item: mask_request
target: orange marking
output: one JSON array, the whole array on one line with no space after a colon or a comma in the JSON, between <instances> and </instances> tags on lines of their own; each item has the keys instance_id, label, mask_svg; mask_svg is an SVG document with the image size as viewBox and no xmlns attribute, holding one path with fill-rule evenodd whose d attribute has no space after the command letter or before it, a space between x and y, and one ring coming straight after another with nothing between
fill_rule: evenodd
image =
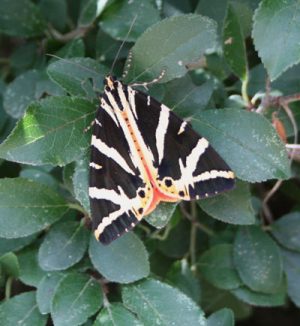
<instances>
[{"instance_id":1,"label":"orange marking","mask_svg":"<svg viewBox=\"0 0 300 326\"><path fill-rule=\"evenodd\" d=\"M177 199L166 195L160 191L160 189L156 187L156 184L150 171L148 166L147 166L144 158L142 152L142 150L136 138L134 131L131 126L128 118L126 112L123 112L122 115L126 122L126 124L132 137L135 144L135 146L144 167L147 175L153 188L153 197L150 205L146 211L144 212L144 216L150 214L157 206L161 201L170 202L176 202L180 200L180 198Z\"/></svg>"}]
</instances>

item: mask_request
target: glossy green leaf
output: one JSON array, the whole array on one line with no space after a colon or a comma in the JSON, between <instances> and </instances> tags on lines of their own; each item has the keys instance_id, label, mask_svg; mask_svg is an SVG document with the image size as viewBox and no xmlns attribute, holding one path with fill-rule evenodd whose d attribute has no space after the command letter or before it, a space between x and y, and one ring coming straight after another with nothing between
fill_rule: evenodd
<instances>
[{"instance_id":1,"label":"glossy green leaf","mask_svg":"<svg viewBox=\"0 0 300 326\"><path fill-rule=\"evenodd\" d=\"M287 289L288 295L289 297L298 308L300 307L300 281L299 283L300 275L300 253L288 250L281 249L281 253L283 260L283 266L287 279Z\"/></svg>"},{"instance_id":2,"label":"glossy green leaf","mask_svg":"<svg viewBox=\"0 0 300 326\"><path fill-rule=\"evenodd\" d=\"M193 14L182 15L164 19L164 20L152 26L140 37L132 48L133 60L126 80L131 81L146 80L150 80L159 76L164 69L165 74L162 80L164 82L181 77L186 74L187 70L185 65L198 60L204 55L206 51L215 47L216 43L216 26L215 22L206 17Z\"/></svg>"},{"instance_id":3,"label":"glossy green leaf","mask_svg":"<svg viewBox=\"0 0 300 326\"><path fill-rule=\"evenodd\" d=\"M220 37L223 33L224 24L226 16L228 5L228 0L200 0L197 5L196 10L195 8L195 13L205 16L206 16L214 20L218 23L218 33Z\"/></svg>"},{"instance_id":4,"label":"glossy green leaf","mask_svg":"<svg viewBox=\"0 0 300 326\"><path fill-rule=\"evenodd\" d=\"M125 0L120 0L117 2L115 2L108 7L103 14L100 23L101 28L108 34L112 37L118 40L125 40L129 42L135 41L146 29L156 23L160 20L159 12L151 2L147 0L133 0L129 1ZM130 30L130 26L134 20L134 24ZM126 17L126 19L120 19L120 17ZM129 30L131 34L127 35Z\"/></svg>"},{"instance_id":5,"label":"glossy green leaf","mask_svg":"<svg viewBox=\"0 0 300 326\"><path fill-rule=\"evenodd\" d=\"M251 195L248 184L237 180L236 186L233 190L226 192L214 197L201 200L197 202L202 209L208 214L213 217L224 222L234 224L246 225L250 224L254 224L255 218L254 211L251 202Z\"/></svg>"},{"instance_id":6,"label":"glossy green leaf","mask_svg":"<svg viewBox=\"0 0 300 326\"><path fill-rule=\"evenodd\" d=\"M133 313L128 310L120 303L111 303L101 310L94 323L93 326L143 326L143 324L137 319Z\"/></svg>"},{"instance_id":7,"label":"glossy green leaf","mask_svg":"<svg viewBox=\"0 0 300 326\"><path fill-rule=\"evenodd\" d=\"M68 59L63 59L56 61L52 63L48 66L47 72L51 79L56 83L63 89L72 95L77 96L87 96L95 98L94 90L102 91L103 87L103 79L108 69L97 62L97 61L90 58L70 58Z\"/></svg>"},{"instance_id":8,"label":"glossy green leaf","mask_svg":"<svg viewBox=\"0 0 300 326\"><path fill-rule=\"evenodd\" d=\"M123 286L122 293L124 305L137 314L140 320L146 325L156 325L167 326L171 325L175 326L190 325L206 326L206 321L202 311L193 301L180 291L166 284L153 279L148 279L134 284Z\"/></svg>"},{"instance_id":9,"label":"glossy green leaf","mask_svg":"<svg viewBox=\"0 0 300 326\"><path fill-rule=\"evenodd\" d=\"M14 118L18 119L23 116L26 109L29 104L34 101L39 99L44 93L48 93L50 95L63 95L59 87L49 80L47 76L44 72L36 70L30 70L22 74L21 74L11 83L7 87L4 94L4 103L3 101L4 108L8 114Z\"/></svg>"},{"instance_id":10,"label":"glossy green leaf","mask_svg":"<svg viewBox=\"0 0 300 326\"><path fill-rule=\"evenodd\" d=\"M19 278L24 284L32 286L37 287L39 283L46 274L46 272L42 270L38 264L38 249L36 245L31 246L24 249L20 252L18 254L19 263L20 267L20 274Z\"/></svg>"},{"instance_id":11,"label":"glossy green leaf","mask_svg":"<svg viewBox=\"0 0 300 326\"><path fill-rule=\"evenodd\" d=\"M178 203L171 203L161 202L153 212L146 217L146 222L153 226L157 228L162 228L166 226L174 213Z\"/></svg>"},{"instance_id":12,"label":"glossy green leaf","mask_svg":"<svg viewBox=\"0 0 300 326\"><path fill-rule=\"evenodd\" d=\"M52 301L51 310L51 314L55 326L62 326L79 325L85 322L88 318L96 313L102 305L103 297L101 290L100 284L95 280L87 275L77 273L73 273L63 278L56 289Z\"/></svg>"},{"instance_id":13,"label":"glossy green leaf","mask_svg":"<svg viewBox=\"0 0 300 326\"><path fill-rule=\"evenodd\" d=\"M225 58L227 62L232 70L241 80L245 80L247 77L247 70L246 51L245 47L244 38L241 28L238 15L235 11L233 5L229 4L226 18L224 27L223 42L223 49Z\"/></svg>"},{"instance_id":14,"label":"glossy green leaf","mask_svg":"<svg viewBox=\"0 0 300 326\"><path fill-rule=\"evenodd\" d=\"M90 135L83 130L90 124L95 114L95 105L88 101L80 98L62 97L50 97L37 103L30 105L23 119L19 121L16 127L6 141L0 145L0 157L4 158L11 161L35 165L48 164L64 166L84 154L90 143Z\"/></svg>"},{"instance_id":15,"label":"glossy green leaf","mask_svg":"<svg viewBox=\"0 0 300 326\"><path fill-rule=\"evenodd\" d=\"M209 316L209 317L207 320L207 326L234 326L234 315L231 309L225 308L216 312Z\"/></svg>"},{"instance_id":16,"label":"glossy green leaf","mask_svg":"<svg viewBox=\"0 0 300 326\"><path fill-rule=\"evenodd\" d=\"M269 0L265 0L260 3L259 9L257 9L254 17L253 36L255 46L270 76L271 80L275 80L280 75L287 69L300 61L299 56L300 46L299 39L300 17L300 3L296 0L277 1Z\"/></svg>"},{"instance_id":17,"label":"glossy green leaf","mask_svg":"<svg viewBox=\"0 0 300 326\"><path fill-rule=\"evenodd\" d=\"M26 179L18 178L0 179L0 236L4 238L16 238L28 236L46 228L62 217L63 214L68 210L67 203L56 193L51 189L43 185Z\"/></svg>"},{"instance_id":18,"label":"glossy green leaf","mask_svg":"<svg viewBox=\"0 0 300 326\"><path fill-rule=\"evenodd\" d=\"M26 0L1 0L0 3L0 31L4 33L12 36L23 37L30 37L42 35L46 28L46 24L39 9L32 1Z\"/></svg>"},{"instance_id":19,"label":"glossy green leaf","mask_svg":"<svg viewBox=\"0 0 300 326\"><path fill-rule=\"evenodd\" d=\"M74 173L72 179L75 197L82 205L87 212L90 212L90 205L88 192L89 182L89 169L90 153L86 153L88 154L82 159L76 162L75 167Z\"/></svg>"},{"instance_id":20,"label":"glossy green leaf","mask_svg":"<svg viewBox=\"0 0 300 326\"><path fill-rule=\"evenodd\" d=\"M59 191L60 190L60 186L57 179L52 175L44 170L40 167L27 167L29 168L25 168L20 172L19 176L36 182L42 184L51 188L55 191Z\"/></svg>"},{"instance_id":21,"label":"glossy green leaf","mask_svg":"<svg viewBox=\"0 0 300 326\"><path fill-rule=\"evenodd\" d=\"M273 307L280 306L284 305L284 304L286 300L286 290L285 286L282 286L277 292L269 294L259 292L255 292L250 289L246 287L242 287L231 291L238 299L251 305L263 307Z\"/></svg>"},{"instance_id":22,"label":"glossy green leaf","mask_svg":"<svg viewBox=\"0 0 300 326\"><path fill-rule=\"evenodd\" d=\"M202 254L198 262L199 270L201 274L207 281L211 283L216 287L223 289L233 289L239 287L242 283L233 262L233 246L228 244L221 244L214 246Z\"/></svg>"},{"instance_id":23,"label":"glossy green leaf","mask_svg":"<svg viewBox=\"0 0 300 326\"><path fill-rule=\"evenodd\" d=\"M106 246L96 241L93 235L90 242L89 255L94 266L105 278L113 282L124 283L128 283L133 282L148 276L150 271L149 266L148 254L141 240L133 233L129 232Z\"/></svg>"},{"instance_id":24,"label":"glossy green leaf","mask_svg":"<svg viewBox=\"0 0 300 326\"><path fill-rule=\"evenodd\" d=\"M37 234L34 234L26 237L16 238L12 239L0 238L0 256L11 251L13 252L21 249L32 242L37 236Z\"/></svg>"},{"instance_id":25,"label":"glossy green leaf","mask_svg":"<svg viewBox=\"0 0 300 326\"><path fill-rule=\"evenodd\" d=\"M59 283L68 275L62 273L56 272L58 273L47 273L41 280L38 285L36 295L36 299L40 313L42 314L46 314L50 313L51 304L54 293Z\"/></svg>"},{"instance_id":26,"label":"glossy green leaf","mask_svg":"<svg viewBox=\"0 0 300 326\"><path fill-rule=\"evenodd\" d=\"M254 291L266 293L273 293L277 291L282 281L282 263L279 248L269 235L264 232L257 226L252 226L248 227L240 227L237 233L234 244L234 263L238 271L240 277L247 286Z\"/></svg>"},{"instance_id":27,"label":"glossy green leaf","mask_svg":"<svg viewBox=\"0 0 300 326\"><path fill-rule=\"evenodd\" d=\"M19 272L20 272L18 259L16 255L14 253L10 252L0 257L0 264L2 272L4 272L7 276L11 276L15 278L16 278L19 276Z\"/></svg>"},{"instance_id":28,"label":"glossy green leaf","mask_svg":"<svg viewBox=\"0 0 300 326\"><path fill-rule=\"evenodd\" d=\"M193 125L196 130L210 141L212 145L225 160L240 179L252 182L259 182L275 178L288 178L290 175L290 165L284 145L279 139L272 125L262 116L256 113L233 109L224 109L222 110L208 110L199 112L199 119L193 120Z\"/></svg>"},{"instance_id":29,"label":"glossy green leaf","mask_svg":"<svg viewBox=\"0 0 300 326\"><path fill-rule=\"evenodd\" d=\"M82 258L88 246L90 232L85 228L83 224L75 221L60 221L50 229L39 249L39 264L43 270L49 271L60 270L64 270L72 266Z\"/></svg>"},{"instance_id":30,"label":"glossy green leaf","mask_svg":"<svg viewBox=\"0 0 300 326\"><path fill-rule=\"evenodd\" d=\"M0 324L4 326L40 326L46 325L47 320L46 316L42 316L39 312L36 302L35 297L35 290L30 292L26 292L15 296L8 300L3 302L0 306Z\"/></svg>"},{"instance_id":31,"label":"glossy green leaf","mask_svg":"<svg viewBox=\"0 0 300 326\"><path fill-rule=\"evenodd\" d=\"M201 293L199 280L197 278L193 273L186 259L182 259L181 261L177 261L173 264L166 277L169 283L176 287L196 302L199 302Z\"/></svg>"},{"instance_id":32,"label":"glossy green leaf","mask_svg":"<svg viewBox=\"0 0 300 326\"><path fill-rule=\"evenodd\" d=\"M103 11L105 7L108 2L108 0L88 0L82 7L78 21L79 26L87 26L91 25L94 21Z\"/></svg>"},{"instance_id":33,"label":"glossy green leaf","mask_svg":"<svg viewBox=\"0 0 300 326\"><path fill-rule=\"evenodd\" d=\"M282 245L286 248L293 250L300 251L300 222L299 224L300 218L300 212L293 212L283 216L272 224L272 231L271 229L272 234L276 239Z\"/></svg>"},{"instance_id":34,"label":"glossy green leaf","mask_svg":"<svg viewBox=\"0 0 300 326\"><path fill-rule=\"evenodd\" d=\"M166 84L166 92L162 102L182 117L186 117L197 116L198 111L206 107L212 95L214 88L214 84L213 80L209 80L205 82L199 86L193 83L190 76L187 75L181 78L175 79Z\"/></svg>"},{"instance_id":35,"label":"glossy green leaf","mask_svg":"<svg viewBox=\"0 0 300 326\"><path fill-rule=\"evenodd\" d=\"M70 58L83 57L85 54L85 45L82 39L81 38L77 38L72 40L67 43L56 52L55 55L60 58L65 58L63 59ZM53 57L50 61L51 62L57 61L57 57Z\"/></svg>"}]
</instances>

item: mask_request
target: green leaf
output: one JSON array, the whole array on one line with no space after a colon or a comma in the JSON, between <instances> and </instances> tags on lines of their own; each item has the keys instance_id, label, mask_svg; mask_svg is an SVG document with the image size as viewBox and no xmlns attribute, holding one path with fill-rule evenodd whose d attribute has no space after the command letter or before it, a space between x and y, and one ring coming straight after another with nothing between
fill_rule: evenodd
<instances>
[{"instance_id":1,"label":"green leaf","mask_svg":"<svg viewBox=\"0 0 300 326\"><path fill-rule=\"evenodd\" d=\"M293 212L283 216L272 224L272 228L271 232L278 242L286 248L293 250L300 251L300 236L299 238L300 230L300 226L299 222L300 218L300 212Z\"/></svg>"},{"instance_id":2,"label":"green leaf","mask_svg":"<svg viewBox=\"0 0 300 326\"><path fill-rule=\"evenodd\" d=\"M144 325L135 317L135 315L128 310L120 303L111 303L101 310L94 323L93 326L140 326Z\"/></svg>"},{"instance_id":3,"label":"green leaf","mask_svg":"<svg viewBox=\"0 0 300 326\"><path fill-rule=\"evenodd\" d=\"M63 166L75 160L83 154L88 147L90 142L89 135L83 131L90 123L95 114L95 106L90 102L81 98L59 97L50 97L37 103L30 105L23 119L19 121L14 130L4 143L0 144L0 157L12 161L35 165L50 164Z\"/></svg>"},{"instance_id":4,"label":"green leaf","mask_svg":"<svg viewBox=\"0 0 300 326\"><path fill-rule=\"evenodd\" d=\"M234 246L234 263L243 282L252 290L265 293L273 293L277 291L282 281L282 263L279 249L276 244L269 235L264 232L257 226L250 226L248 227L240 227L236 235Z\"/></svg>"},{"instance_id":5,"label":"green leaf","mask_svg":"<svg viewBox=\"0 0 300 326\"><path fill-rule=\"evenodd\" d=\"M37 234L32 234L34 235L26 236L28 237L16 238L12 239L0 238L0 256L11 251L13 252L21 249L32 242L37 236Z\"/></svg>"},{"instance_id":6,"label":"green leaf","mask_svg":"<svg viewBox=\"0 0 300 326\"><path fill-rule=\"evenodd\" d=\"M67 92L75 96L86 96L95 97L94 90L102 90L103 86L103 79L108 69L100 64L95 60L88 58L70 58L68 59L63 59L56 61L52 63L48 66L47 72L51 79Z\"/></svg>"},{"instance_id":7,"label":"green leaf","mask_svg":"<svg viewBox=\"0 0 300 326\"><path fill-rule=\"evenodd\" d=\"M101 28L108 34L112 37L118 40L125 40L129 42L135 41L148 27L156 23L160 20L159 12L150 1L146 0L134 0L130 1L124 0L120 0L112 4L105 10L102 16L100 23ZM126 17L126 19L120 19L120 17ZM134 24L131 29L130 28L133 22L134 20ZM128 36L127 34L130 29L130 34Z\"/></svg>"},{"instance_id":8,"label":"green leaf","mask_svg":"<svg viewBox=\"0 0 300 326\"><path fill-rule=\"evenodd\" d=\"M260 7L256 10L254 18L253 37L255 46L270 76L271 80L274 80L286 70L290 67L300 62L299 56L300 46L299 38L300 18L300 3L296 0L277 1L265 0L260 3Z\"/></svg>"},{"instance_id":9,"label":"green leaf","mask_svg":"<svg viewBox=\"0 0 300 326\"><path fill-rule=\"evenodd\" d=\"M38 99L42 96L45 89L41 90L42 82L47 81L47 75L41 71L33 70L29 70L23 74L19 75L13 82L8 85L5 91L4 96L4 100L3 104L6 111L11 117L18 119L23 116L26 108L30 103ZM48 80L48 82L52 84L52 92L48 92L49 94L56 95L62 95L62 93L58 87L52 82ZM47 86L44 83L43 86Z\"/></svg>"},{"instance_id":10,"label":"green leaf","mask_svg":"<svg viewBox=\"0 0 300 326\"><path fill-rule=\"evenodd\" d=\"M198 262L199 269L201 274L207 281L211 283L216 287L223 289L233 289L239 287L242 283L233 262L233 246L228 244L219 244L221 245L216 245L202 254Z\"/></svg>"},{"instance_id":11,"label":"green leaf","mask_svg":"<svg viewBox=\"0 0 300 326\"><path fill-rule=\"evenodd\" d=\"M91 316L96 313L102 304L103 298L100 285L92 278L87 275L75 273L66 276L59 284L55 291L51 307L51 314L55 326L62 326L79 325L83 323Z\"/></svg>"},{"instance_id":12,"label":"green leaf","mask_svg":"<svg viewBox=\"0 0 300 326\"><path fill-rule=\"evenodd\" d=\"M50 313L51 304L54 293L58 285L61 281L63 278L67 276L67 274L65 274L57 272L58 273L47 273L42 279L39 283L37 288L36 297L37 302L39 310L42 314L46 314Z\"/></svg>"},{"instance_id":13,"label":"green leaf","mask_svg":"<svg viewBox=\"0 0 300 326\"><path fill-rule=\"evenodd\" d=\"M153 226L157 228L162 228L166 226L170 220L174 213L178 203L173 203L161 202L157 208L150 214L145 218L146 222Z\"/></svg>"},{"instance_id":14,"label":"green leaf","mask_svg":"<svg viewBox=\"0 0 300 326\"><path fill-rule=\"evenodd\" d=\"M64 270L72 266L81 260L88 246L89 236L89 232L82 224L75 221L60 221L51 228L40 247L38 256L39 260L39 264L43 270L49 271L60 270Z\"/></svg>"},{"instance_id":15,"label":"green leaf","mask_svg":"<svg viewBox=\"0 0 300 326\"><path fill-rule=\"evenodd\" d=\"M77 38L72 40L67 43L56 52L55 53L56 56L60 58L65 58L63 59L70 58L83 57L85 54L85 46L83 40L79 38ZM51 63L57 61L57 57L53 57L50 61Z\"/></svg>"},{"instance_id":16,"label":"green leaf","mask_svg":"<svg viewBox=\"0 0 300 326\"><path fill-rule=\"evenodd\" d=\"M7 275L16 278L19 276L19 272L20 272L18 259L16 255L14 253L10 252L0 257L0 262L1 270Z\"/></svg>"},{"instance_id":17,"label":"green leaf","mask_svg":"<svg viewBox=\"0 0 300 326\"><path fill-rule=\"evenodd\" d=\"M190 76L186 74L186 76L171 81L165 85L167 90L163 99L162 102L182 117L186 117L197 116L198 111L206 107L212 95L214 88L214 84L213 80L209 80L205 82L199 86L194 84Z\"/></svg>"},{"instance_id":18,"label":"green leaf","mask_svg":"<svg viewBox=\"0 0 300 326\"><path fill-rule=\"evenodd\" d=\"M148 254L142 242L134 233L131 232L124 235L107 246L100 244L92 235L90 243L89 255L94 266L105 278L113 282L124 283L128 283L136 281L149 275L149 265Z\"/></svg>"},{"instance_id":19,"label":"green leaf","mask_svg":"<svg viewBox=\"0 0 300 326\"><path fill-rule=\"evenodd\" d=\"M166 284L153 279L148 279L134 284L123 286L122 293L123 302L129 309L136 313L141 321L146 325L160 325L167 326L171 325L175 326L190 325L207 325L202 311L193 301L180 291Z\"/></svg>"},{"instance_id":20,"label":"green leaf","mask_svg":"<svg viewBox=\"0 0 300 326\"><path fill-rule=\"evenodd\" d=\"M34 66L35 62L36 64L38 60L38 46L36 42L30 41L27 42L16 47L10 58L10 64L13 69L19 74L26 71L27 70Z\"/></svg>"},{"instance_id":21,"label":"green leaf","mask_svg":"<svg viewBox=\"0 0 300 326\"><path fill-rule=\"evenodd\" d=\"M193 14L187 14L168 18L150 27L137 41L132 49L133 59L126 81L138 81L142 80L147 81L158 77L165 69L165 74L162 80L164 82L181 77L186 74L187 70L185 65L198 60L204 55L206 51L215 47L216 43L216 26L215 22L206 17Z\"/></svg>"},{"instance_id":22,"label":"green leaf","mask_svg":"<svg viewBox=\"0 0 300 326\"><path fill-rule=\"evenodd\" d=\"M234 315L231 309L225 308L216 312L209 316L209 317L207 320L207 326L234 326Z\"/></svg>"},{"instance_id":23,"label":"green leaf","mask_svg":"<svg viewBox=\"0 0 300 326\"><path fill-rule=\"evenodd\" d=\"M223 40L224 38L223 45L224 55L227 62L233 71L241 80L245 80L247 77L247 70L246 51L245 47L244 38L240 25L239 18L232 5L229 3L227 15L225 22Z\"/></svg>"},{"instance_id":24,"label":"green leaf","mask_svg":"<svg viewBox=\"0 0 300 326\"><path fill-rule=\"evenodd\" d=\"M252 309L249 305L239 300L232 294L228 291L218 289L214 287L208 283L202 281L202 297L201 304L204 310L205 311L214 312L217 310L224 308L228 308L232 310L236 319L245 319L251 316Z\"/></svg>"},{"instance_id":25,"label":"green leaf","mask_svg":"<svg viewBox=\"0 0 300 326\"><path fill-rule=\"evenodd\" d=\"M233 224L247 225L248 224L254 224L255 220L254 211L252 207L251 200L251 195L248 184L237 180L236 187L231 191L222 193L215 197L205 199L197 202L201 208L208 214L221 221Z\"/></svg>"},{"instance_id":26,"label":"green leaf","mask_svg":"<svg viewBox=\"0 0 300 326\"><path fill-rule=\"evenodd\" d=\"M81 204L88 213L90 212L90 204L88 192L89 182L89 166L90 156L88 153L83 159L76 161L75 170L72 179L75 196L75 197Z\"/></svg>"},{"instance_id":27,"label":"green leaf","mask_svg":"<svg viewBox=\"0 0 300 326\"><path fill-rule=\"evenodd\" d=\"M208 110L199 112L199 119L195 120L193 124L196 130L210 141L212 145L225 160L240 179L252 182L259 182L275 178L288 178L290 175L290 165L284 145L279 139L271 123L262 116L256 113L233 109L224 109L222 110Z\"/></svg>"},{"instance_id":28,"label":"green leaf","mask_svg":"<svg viewBox=\"0 0 300 326\"><path fill-rule=\"evenodd\" d=\"M88 0L82 7L78 21L78 25L81 26L87 26L91 25L98 16L103 12L104 8L108 2L108 0Z\"/></svg>"},{"instance_id":29,"label":"green leaf","mask_svg":"<svg viewBox=\"0 0 300 326\"><path fill-rule=\"evenodd\" d=\"M62 198L51 189L41 184L28 180L20 178L0 179L0 236L4 238L15 238L28 236L46 228L59 219L68 209L67 204Z\"/></svg>"},{"instance_id":30,"label":"green leaf","mask_svg":"<svg viewBox=\"0 0 300 326\"><path fill-rule=\"evenodd\" d=\"M28 0L1 0L0 3L0 31L4 33L12 36L25 37L29 37L38 36L43 34L46 27L46 23L43 18L39 9L35 4Z\"/></svg>"},{"instance_id":31,"label":"green leaf","mask_svg":"<svg viewBox=\"0 0 300 326\"><path fill-rule=\"evenodd\" d=\"M42 316L39 312L35 299L35 291L30 291L32 292L27 292L17 295L12 298L8 300L3 302L0 306L0 324L7 326L41 326L46 325L47 320L46 316Z\"/></svg>"},{"instance_id":32,"label":"green leaf","mask_svg":"<svg viewBox=\"0 0 300 326\"><path fill-rule=\"evenodd\" d=\"M218 23L218 33L220 37L223 33L224 24L226 16L228 5L228 0L203 0L199 1L195 10L195 13L200 14L204 16L206 16L212 19Z\"/></svg>"},{"instance_id":33,"label":"green leaf","mask_svg":"<svg viewBox=\"0 0 300 326\"><path fill-rule=\"evenodd\" d=\"M40 167L30 167L30 165L27 169L27 167L22 170L19 175L20 177L28 179L47 186L51 188L55 191L59 191L60 190L60 186L57 179L51 174L47 172Z\"/></svg>"},{"instance_id":34,"label":"green leaf","mask_svg":"<svg viewBox=\"0 0 300 326\"><path fill-rule=\"evenodd\" d=\"M251 305L263 307L273 307L280 306L284 305L284 304L286 300L286 288L284 282L283 285L277 292L270 294L256 292L246 287L242 287L231 291L238 299Z\"/></svg>"},{"instance_id":35,"label":"green leaf","mask_svg":"<svg viewBox=\"0 0 300 326\"><path fill-rule=\"evenodd\" d=\"M171 268L168 273L166 277L169 282L195 301L195 302L199 302L201 293L200 286L198 279L194 275L191 270L186 259L182 259L181 261L176 261Z\"/></svg>"},{"instance_id":36,"label":"green leaf","mask_svg":"<svg viewBox=\"0 0 300 326\"><path fill-rule=\"evenodd\" d=\"M287 291L290 298L295 305L299 308L300 306L300 281L299 283L300 275L300 253L298 252L291 251L289 250L281 249L281 253L283 260L283 265L284 271L287 277Z\"/></svg>"},{"instance_id":37,"label":"green leaf","mask_svg":"<svg viewBox=\"0 0 300 326\"><path fill-rule=\"evenodd\" d=\"M65 0L41 0L39 4L40 9L44 17L46 18L48 23L49 23L55 28L59 30L63 30L65 27L67 23L68 15L68 11L67 4Z\"/></svg>"},{"instance_id":38,"label":"green leaf","mask_svg":"<svg viewBox=\"0 0 300 326\"><path fill-rule=\"evenodd\" d=\"M18 254L20 269L20 276L19 278L24 284L32 286L37 287L39 283L45 275L45 271L42 270L38 264L38 249L36 245L31 246L24 249Z\"/></svg>"}]
</instances>

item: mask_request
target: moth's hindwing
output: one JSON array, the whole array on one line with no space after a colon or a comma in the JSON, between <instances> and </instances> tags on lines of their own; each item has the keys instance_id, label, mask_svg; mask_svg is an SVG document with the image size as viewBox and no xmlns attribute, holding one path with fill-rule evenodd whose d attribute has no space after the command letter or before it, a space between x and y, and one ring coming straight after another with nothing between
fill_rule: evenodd
<instances>
[{"instance_id":1,"label":"moth's hindwing","mask_svg":"<svg viewBox=\"0 0 300 326\"><path fill-rule=\"evenodd\" d=\"M89 193L91 204L92 219L96 237L103 243L107 244L136 225L142 218L153 210L160 201L168 201L189 200L203 198L231 189L234 185L234 175L230 168L209 144L207 140L195 132L189 123L185 122L164 105L147 95L121 83L108 76L105 80L105 89L93 128L90 169L90 184Z\"/></svg>"}]
</instances>

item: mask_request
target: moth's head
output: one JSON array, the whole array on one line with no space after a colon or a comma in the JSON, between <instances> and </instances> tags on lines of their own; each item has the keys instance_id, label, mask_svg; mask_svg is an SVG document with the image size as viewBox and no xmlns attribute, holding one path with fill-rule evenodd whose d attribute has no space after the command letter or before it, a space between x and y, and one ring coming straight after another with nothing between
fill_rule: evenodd
<instances>
[{"instance_id":1,"label":"moth's head","mask_svg":"<svg viewBox=\"0 0 300 326\"><path fill-rule=\"evenodd\" d=\"M104 85L110 88L111 89L113 89L116 81L116 78L110 75L107 75L104 79Z\"/></svg>"}]
</instances>

